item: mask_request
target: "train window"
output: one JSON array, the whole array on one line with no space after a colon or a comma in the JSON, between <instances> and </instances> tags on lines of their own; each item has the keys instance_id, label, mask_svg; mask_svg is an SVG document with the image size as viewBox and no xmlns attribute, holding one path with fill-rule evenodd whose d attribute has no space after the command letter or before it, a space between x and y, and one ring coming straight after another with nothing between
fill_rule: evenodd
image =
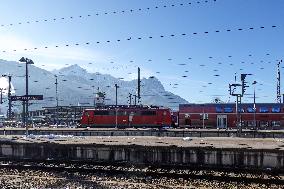
<instances>
[{"instance_id":1,"label":"train window","mask_svg":"<svg viewBox=\"0 0 284 189\"><path fill-rule=\"evenodd\" d=\"M94 115L109 115L109 111L105 111L104 110L100 111L94 111Z\"/></svg>"},{"instance_id":2,"label":"train window","mask_svg":"<svg viewBox=\"0 0 284 189\"><path fill-rule=\"evenodd\" d=\"M272 113L280 113L281 111L280 107L272 107Z\"/></svg>"},{"instance_id":3,"label":"train window","mask_svg":"<svg viewBox=\"0 0 284 189\"><path fill-rule=\"evenodd\" d=\"M241 121L241 125L242 127L246 127L246 121Z\"/></svg>"},{"instance_id":4,"label":"train window","mask_svg":"<svg viewBox=\"0 0 284 189\"><path fill-rule=\"evenodd\" d=\"M257 125L257 121L248 121L247 124L248 127L255 127Z\"/></svg>"},{"instance_id":5,"label":"train window","mask_svg":"<svg viewBox=\"0 0 284 189\"><path fill-rule=\"evenodd\" d=\"M223 111L222 107L218 107L217 105L216 109L216 113L222 113Z\"/></svg>"},{"instance_id":6,"label":"train window","mask_svg":"<svg viewBox=\"0 0 284 189\"><path fill-rule=\"evenodd\" d=\"M244 113L245 111L245 109L243 108L238 108L238 112L240 113Z\"/></svg>"},{"instance_id":7,"label":"train window","mask_svg":"<svg viewBox=\"0 0 284 189\"><path fill-rule=\"evenodd\" d=\"M205 114L200 114L200 120L204 120L202 119L207 120L208 120L208 113L203 113Z\"/></svg>"},{"instance_id":8,"label":"train window","mask_svg":"<svg viewBox=\"0 0 284 189\"><path fill-rule=\"evenodd\" d=\"M225 107L224 110L225 113L232 113L233 111L234 110L230 107Z\"/></svg>"},{"instance_id":9,"label":"train window","mask_svg":"<svg viewBox=\"0 0 284 189\"><path fill-rule=\"evenodd\" d=\"M259 112L262 113L268 113L269 111L267 107L260 107Z\"/></svg>"},{"instance_id":10,"label":"train window","mask_svg":"<svg viewBox=\"0 0 284 189\"><path fill-rule=\"evenodd\" d=\"M247 110L248 113L254 113L255 111L253 107L248 107Z\"/></svg>"},{"instance_id":11,"label":"train window","mask_svg":"<svg viewBox=\"0 0 284 189\"><path fill-rule=\"evenodd\" d=\"M262 127L268 127L269 126L269 122L267 121L260 121L259 126Z\"/></svg>"},{"instance_id":12,"label":"train window","mask_svg":"<svg viewBox=\"0 0 284 189\"><path fill-rule=\"evenodd\" d=\"M152 116L156 115L156 112L154 111L143 111L142 110L141 115L148 116Z\"/></svg>"},{"instance_id":13,"label":"train window","mask_svg":"<svg viewBox=\"0 0 284 189\"><path fill-rule=\"evenodd\" d=\"M127 114L127 112L125 111L119 111L118 110L117 115L122 116L126 116Z\"/></svg>"},{"instance_id":14,"label":"train window","mask_svg":"<svg viewBox=\"0 0 284 189\"><path fill-rule=\"evenodd\" d=\"M280 121L272 121L271 123L272 127L280 127L281 123Z\"/></svg>"},{"instance_id":15,"label":"train window","mask_svg":"<svg viewBox=\"0 0 284 189\"><path fill-rule=\"evenodd\" d=\"M130 112L129 116L139 115L137 113L137 112Z\"/></svg>"},{"instance_id":16,"label":"train window","mask_svg":"<svg viewBox=\"0 0 284 189\"><path fill-rule=\"evenodd\" d=\"M107 115L116 115L116 111L109 111L109 114Z\"/></svg>"},{"instance_id":17,"label":"train window","mask_svg":"<svg viewBox=\"0 0 284 189\"><path fill-rule=\"evenodd\" d=\"M204 115L204 119L207 120L208 120L208 116L209 117L207 113L205 114Z\"/></svg>"}]
</instances>

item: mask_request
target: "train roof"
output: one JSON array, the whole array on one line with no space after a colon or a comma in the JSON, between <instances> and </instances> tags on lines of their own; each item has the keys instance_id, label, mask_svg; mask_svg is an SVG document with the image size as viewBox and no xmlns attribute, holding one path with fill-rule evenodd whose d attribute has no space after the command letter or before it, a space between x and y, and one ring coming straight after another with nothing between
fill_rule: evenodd
<instances>
[{"instance_id":1,"label":"train roof","mask_svg":"<svg viewBox=\"0 0 284 189\"><path fill-rule=\"evenodd\" d=\"M202 106L211 107L235 107L236 104L234 103L210 103L198 104L194 103L191 103L187 104L181 104L180 103L179 108L194 107L204 107ZM283 103L256 103L256 106L267 106L271 107L274 106L283 107L284 105ZM253 103L242 103L241 106L252 106L255 104Z\"/></svg>"},{"instance_id":2,"label":"train roof","mask_svg":"<svg viewBox=\"0 0 284 189\"><path fill-rule=\"evenodd\" d=\"M90 108L86 108L85 110L114 110L118 108L119 109L128 109L145 110L151 110L164 109L168 109L170 108L155 106L151 106L135 105L119 105L117 106L113 105L110 105L106 106Z\"/></svg>"}]
</instances>

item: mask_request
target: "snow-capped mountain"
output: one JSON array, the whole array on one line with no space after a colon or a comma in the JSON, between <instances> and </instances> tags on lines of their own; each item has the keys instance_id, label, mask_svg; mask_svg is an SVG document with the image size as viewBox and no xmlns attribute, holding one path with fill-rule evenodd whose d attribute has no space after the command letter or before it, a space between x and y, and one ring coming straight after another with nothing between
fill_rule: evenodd
<instances>
[{"instance_id":1,"label":"snow-capped mountain","mask_svg":"<svg viewBox=\"0 0 284 189\"><path fill-rule=\"evenodd\" d=\"M133 94L132 104L134 101L134 96L137 90L137 80L127 81L122 80L122 78L116 78L108 74L90 73L76 64L74 65L57 70L51 72L37 67L33 65L29 65L29 94L37 95L41 94L45 97L43 101L34 101L30 108L32 109L36 109L47 106L55 106L56 104L55 98L56 94L55 87L55 75L57 75L58 83L58 89L59 105L75 105L79 104L84 105L93 105L95 93L98 91L105 92L106 96L106 104L115 104L115 84L119 85L118 92L118 104L129 104L129 93ZM165 106L176 106L180 103L187 103L187 101L176 95L170 92L166 91L160 81L154 77L144 78L141 81L141 104ZM13 95L25 95L25 65L16 62L0 60L0 74L12 74L12 81ZM20 102L13 103L15 109L16 108L21 109ZM4 104L4 109L7 104L7 96ZM0 87L6 84L0 83Z\"/></svg>"}]
</instances>

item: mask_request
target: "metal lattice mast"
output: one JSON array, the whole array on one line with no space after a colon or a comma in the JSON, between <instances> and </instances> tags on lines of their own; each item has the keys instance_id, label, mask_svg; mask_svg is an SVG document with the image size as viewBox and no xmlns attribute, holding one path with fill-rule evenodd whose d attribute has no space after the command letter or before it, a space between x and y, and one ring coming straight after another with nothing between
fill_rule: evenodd
<instances>
[{"instance_id":1,"label":"metal lattice mast","mask_svg":"<svg viewBox=\"0 0 284 189\"><path fill-rule=\"evenodd\" d=\"M8 88L8 118L11 119L12 115L12 108L11 93L11 80L12 76L10 75L8 75L8 83L9 81Z\"/></svg>"},{"instance_id":2,"label":"metal lattice mast","mask_svg":"<svg viewBox=\"0 0 284 189\"><path fill-rule=\"evenodd\" d=\"M4 77L8 77L8 118L10 121L12 114L12 110L10 109L12 109L11 94L11 82L12 76L8 74L9 75L4 74L4 75L1 76ZM2 100L2 92L3 88L1 91L1 104L3 103Z\"/></svg>"},{"instance_id":3,"label":"metal lattice mast","mask_svg":"<svg viewBox=\"0 0 284 189\"><path fill-rule=\"evenodd\" d=\"M280 75L280 63L283 61L281 60L277 65L277 103L281 103L281 95L280 92L281 94L280 88L281 90Z\"/></svg>"}]
</instances>

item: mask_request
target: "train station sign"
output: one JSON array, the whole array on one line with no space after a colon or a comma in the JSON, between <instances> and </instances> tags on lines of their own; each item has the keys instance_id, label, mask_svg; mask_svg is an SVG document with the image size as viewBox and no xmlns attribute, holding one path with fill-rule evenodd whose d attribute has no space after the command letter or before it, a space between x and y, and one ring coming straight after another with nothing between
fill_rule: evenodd
<instances>
[{"instance_id":1,"label":"train station sign","mask_svg":"<svg viewBox=\"0 0 284 189\"><path fill-rule=\"evenodd\" d=\"M11 101L20 101L35 100L43 100L43 95L25 95L23 96L11 96Z\"/></svg>"}]
</instances>

